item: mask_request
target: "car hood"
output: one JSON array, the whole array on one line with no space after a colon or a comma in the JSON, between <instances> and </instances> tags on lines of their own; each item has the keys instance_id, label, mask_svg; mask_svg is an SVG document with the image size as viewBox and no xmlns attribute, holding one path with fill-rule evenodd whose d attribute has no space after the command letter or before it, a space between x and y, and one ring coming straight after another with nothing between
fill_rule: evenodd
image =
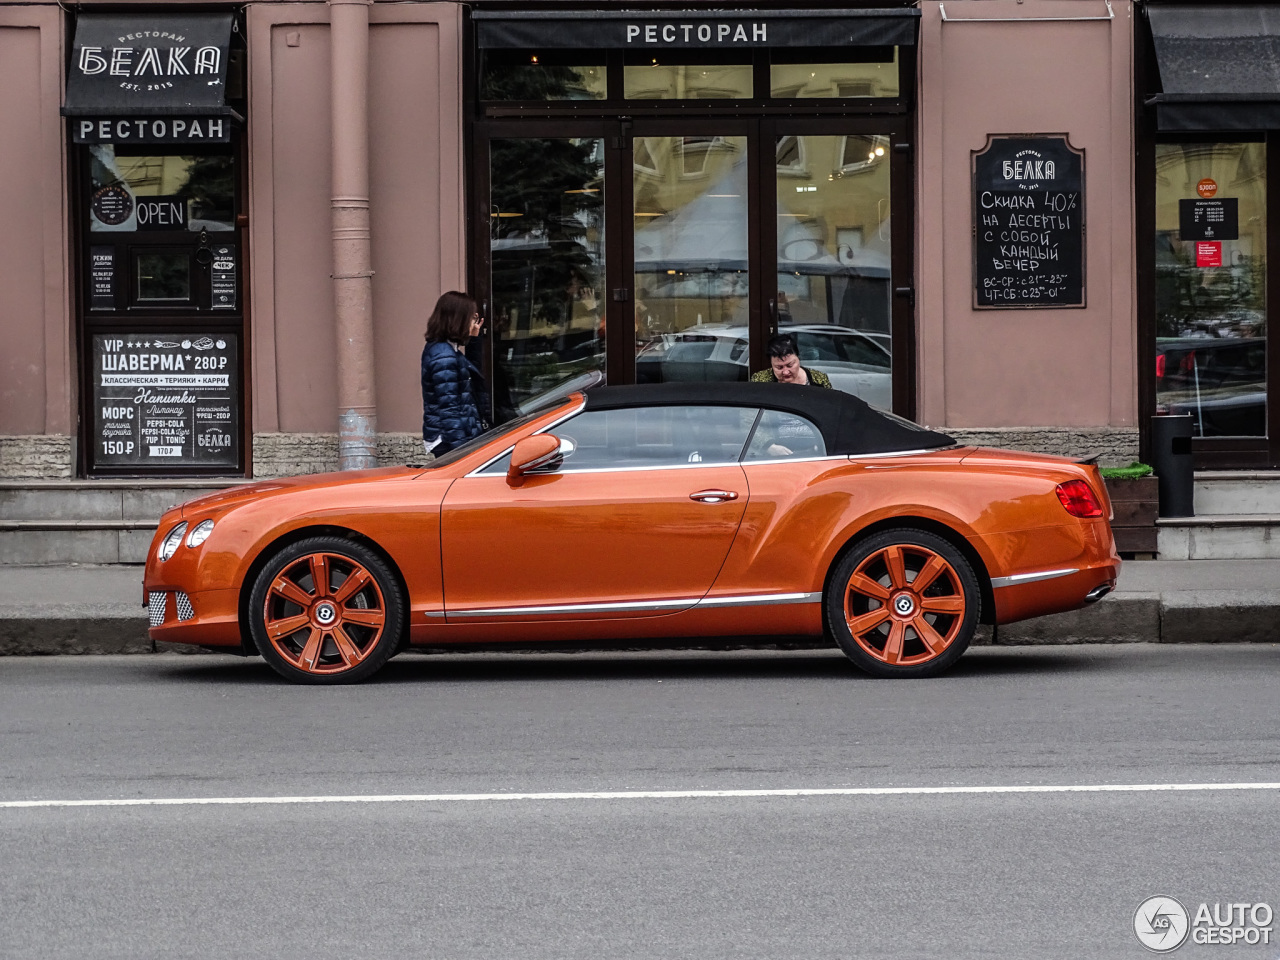
<instances>
[{"instance_id":1,"label":"car hood","mask_svg":"<svg viewBox=\"0 0 1280 960\"><path fill-rule=\"evenodd\" d=\"M329 488L395 480L408 480L422 473L421 468L387 467L365 470L295 476L244 484L184 502L180 508L183 518L196 514L222 510L244 502L322 486Z\"/></svg>"}]
</instances>

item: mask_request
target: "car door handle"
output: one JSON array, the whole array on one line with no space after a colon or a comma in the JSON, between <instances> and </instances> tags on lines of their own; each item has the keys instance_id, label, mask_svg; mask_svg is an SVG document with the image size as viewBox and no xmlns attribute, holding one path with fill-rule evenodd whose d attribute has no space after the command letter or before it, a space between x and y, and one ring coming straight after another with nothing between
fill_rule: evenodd
<instances>
[{"instance_id":1,"label":"car door handle","mask_svg":"<svg viewBox=\"0 0 1280 960\"><path fill-rule=\"evenodd\" d=\"M721 490L704 490L690 494L690 499L705 503L718 503L735 500L739 497L737 492Z\"/></svg>"}]
</instances>

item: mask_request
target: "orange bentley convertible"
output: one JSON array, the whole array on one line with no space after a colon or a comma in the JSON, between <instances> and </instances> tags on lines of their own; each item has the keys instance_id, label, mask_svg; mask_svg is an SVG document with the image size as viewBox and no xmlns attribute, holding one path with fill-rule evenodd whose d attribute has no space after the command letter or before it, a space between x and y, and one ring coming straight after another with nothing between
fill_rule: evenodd
<instances>
[{"instance_id":1,"label":"orange bentley convertible","mask_svg":"<svg viewBox=\"0 0 1280 960\"><path fill-rule=\"evenodd\" d=\"M1109 501L1096 467L1062 458L964 446L835 391L790 385L730 383L603 387L570 396L504 425L420 467L389 468L255 483L190 501L165 513L149 553L144 586L153 639L263 656L283 677L303 683L339 683L367 679L397 652L414 645L728 637L827 636L860 668L879 677L922 677L940 673L962 656L979 623L1004 623L1081 607L1112 590L1120 566L1108 521Z\"/></svg>"}]
</instances>

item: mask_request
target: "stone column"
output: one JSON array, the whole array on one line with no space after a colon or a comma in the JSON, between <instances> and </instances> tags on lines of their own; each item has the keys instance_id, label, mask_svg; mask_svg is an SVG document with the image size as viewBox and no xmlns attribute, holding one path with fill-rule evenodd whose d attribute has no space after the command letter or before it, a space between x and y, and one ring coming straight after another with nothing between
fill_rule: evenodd
<instances>
[{"instance_id":1,"label":"stone column","mask_svg":"<svg viewBox=\"0 0 1280 960\"><path fill-rule=\"evenodd\" d=\"M369 194L368 97L369 29L369 0L328 0L330 12L332 121L332 193L333 285L336 338L339 462L342 471L377 467L377 426L374 369L372 284Z\"/></svg>"}]
</instances>

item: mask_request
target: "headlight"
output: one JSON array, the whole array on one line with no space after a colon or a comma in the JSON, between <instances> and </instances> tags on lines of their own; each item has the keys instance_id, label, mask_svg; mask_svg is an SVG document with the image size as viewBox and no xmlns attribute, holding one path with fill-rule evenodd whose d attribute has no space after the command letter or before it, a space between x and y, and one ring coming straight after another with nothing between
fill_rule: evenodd
<instances>
[{"instance_id":1,"label":"headlight","mask_svg":"<svg viewBox=\"0 0 1280 960\"><path fill-rule=\"evenodd\" d=\"M188 525L185 521L180 523L166 536L159 549L158 556L161 561L166 561L173 556L181 542L182 538L186 531Z\"/></svg>"},{"instance_id":2,"label":"headlight","mask_svg":"<svg viewBox=\"0 0 1280 960\"><path fill-rule=\"evenodd\" d=\"M206 519L197 525L191 532L186 541L188 548L194 548L200 546L208 537L211 533L214 527L214 521L211 519Z\"/></svg>"}]
</instances>

